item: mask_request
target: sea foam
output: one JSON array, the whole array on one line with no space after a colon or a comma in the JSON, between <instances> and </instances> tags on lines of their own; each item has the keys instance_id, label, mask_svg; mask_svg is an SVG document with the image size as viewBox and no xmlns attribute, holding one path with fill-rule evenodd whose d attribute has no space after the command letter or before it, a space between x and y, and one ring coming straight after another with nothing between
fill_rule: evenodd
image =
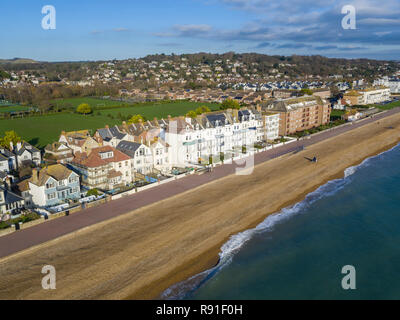
<instances>
[{"instance_id":1,"label":"sea foam","mask_svg":"<svg viewBox=\"0 0 400 320\"><path fill-rule=\"evenodd\" d=\"M371 161L380 157L398 147L400 144L386 151L366 159L358 165L345 169L343 178L329 181L314 191L308 194L305 199L289 207L284 208L280 211L270 215L262 222L253 229L249 229L232 236L221 248L219 255L219 263L214 267L172 286L163 292L160 298L171 300L182 299L202 286L203 284L214 276L222 269L231 263L234 256L255 234L271 231L274 226L298 214L305 213L307 208L314 203L324 197L328 197L333 195L347 185L351 180L351 176L361 169L369 165Z\"/></svg>"}]
</instances>

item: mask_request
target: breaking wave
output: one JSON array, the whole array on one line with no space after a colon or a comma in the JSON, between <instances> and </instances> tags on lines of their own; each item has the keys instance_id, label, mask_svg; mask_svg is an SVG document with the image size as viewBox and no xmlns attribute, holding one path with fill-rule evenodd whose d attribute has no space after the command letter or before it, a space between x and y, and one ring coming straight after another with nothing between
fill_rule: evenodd
<instances>
[{"instance_id":1,"label":"breaking wave","mask_svg":"<svg viewBox=\"0 0 400 320\"><path fill-rule=\"evenodd\" d=\"M285 208L278 212L268 216L265 220L254 228L242 232L232 236L221 248L219 255L219 263L214 267L174 285L162 293L161 298L169 300L182 299L194 292L226 266L230 264L235 254L256 234L270 231L276 225L298 214L305 213L307 208L314 203L324 197L329 197L339 191L351 181L351 176L361 169L369 165L372 160L380 157L398 147L398 145L388 150L364 160L361 164L347 168L344 172L344 178L332 180L321 186L316 190L308 194L304 200L293 205Z\"/></svg>"}]
</instances>

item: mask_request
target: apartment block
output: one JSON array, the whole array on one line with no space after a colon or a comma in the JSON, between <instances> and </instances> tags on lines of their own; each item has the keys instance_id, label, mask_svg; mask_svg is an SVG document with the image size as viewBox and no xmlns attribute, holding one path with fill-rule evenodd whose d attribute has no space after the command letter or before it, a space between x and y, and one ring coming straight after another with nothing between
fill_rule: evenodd
<instances>
[{"instance_id":1,"label":"apartment block","mask_svg":"<svg viewBox=\"0 0 400 320\"><path fill-rule=\"evenodd\" d=\"M305 97L291 98L283 100L279 100L263 106L264 111L270 111L278 113L280 118L279 131L279 136L285 136L293 134L329 123L331 110L329 103L317 96L303 96Z\"/></svg>"}]
</instances>

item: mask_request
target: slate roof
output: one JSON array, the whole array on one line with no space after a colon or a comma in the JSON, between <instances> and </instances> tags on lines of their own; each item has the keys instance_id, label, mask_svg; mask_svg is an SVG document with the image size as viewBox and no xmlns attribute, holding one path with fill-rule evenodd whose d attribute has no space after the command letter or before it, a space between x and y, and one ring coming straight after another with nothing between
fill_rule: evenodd
<instances>
[{"instance_id":1,"label":"slate roof","mask_svg":"<svg viewBox=\"0 0 400 320\"><path fill-rule=\"evenodd\" d=\"M3 200L2 204L11 204L17 202L23 201L23 198L10 191L9 190L4 188L5 187L0 186L0 191L4 192L4 202Z\"/></svg>"},{"instance_id":2,"label":"slate roof","mask_svg":"<svg viewBox=\"0 0 400 320\"><path fill-rule=\"evenodd\" d=\"M23 141L20 149L15 151L16 154L20 156L21 155L25 152L25 150L31 153L41 152L37 148L31 145L25 141Z\"/></svg>"},{"instance_id":3,"label":"slate roof","mask_svg":"<svg viewBox=\"0 0 400 320\"><path fill-rule=\"evenodd\" d=\"M15 155L7 149L6 148L2 148L1 150L0 148L0 154L7 158L14 157Z\"/></svg>"},{"instance_id":4,"label":"slate roof","mask_svg":"<svg viewBox=\"0 0 400 320\"><path fill-rule=\"evenodd\" d=\"M129 156L134 159L136 151L139 149L142 144L134 142L125 141L121 141L117 146L116 148L120 151Z\"/></svg>"},{"instance_id":5,"label":"slate roof","mask_svg":"<svg viewBox=\"0 0 400 320\"><path fill-rule=\"evenodd\" d=\"M224 113L218 113L216 114L212 114L206 115L206 117L210 123L213 127L224 125L225 125L225 122L227 119Z\"/></svg>"},{"instance_id":6,"label":"slate roof","mask_svg":"<svg viewBox=\"0 0 400 320\"><path fill-rule=\"evenodd\" d=\"M110 141L114 137L119 140L121 140L127 135L123 133L122 133L117 126L113 126L115 127L98 129L98 132L101 137L104 141Z\"/></svg>"}]
</instances>

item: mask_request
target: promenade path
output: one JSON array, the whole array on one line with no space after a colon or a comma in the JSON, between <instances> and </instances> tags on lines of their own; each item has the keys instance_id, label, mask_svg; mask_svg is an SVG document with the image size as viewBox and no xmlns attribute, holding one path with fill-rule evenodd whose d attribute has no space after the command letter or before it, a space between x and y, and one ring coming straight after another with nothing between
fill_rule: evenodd
<instances>
[{"instance_id":1,"label":"promenade path","mask_svg":"<svg viewBox=\"0 0 400 320\"><path fill-rule=\"evenodd\" d=\"M141 192L91 208L85 209L71 215L48 221L30 228L25 229L0 237L0 259L18 252L54 239L78 230L121 215L142 207L184 192L235 173L238 166L234 163L215 167L211 173L205 173L201 175L190 175L184 178L151 188ZM288 144L263 152L255 154L254 159L255 165L283 155L297 151L302 147L306 147L357 128L367 124L400 112L400 108L396 108L376 115L372 118L368 118L352 125L341 126L313 135L308 139L303 140Z\"/></svg>"}]
</instances>

